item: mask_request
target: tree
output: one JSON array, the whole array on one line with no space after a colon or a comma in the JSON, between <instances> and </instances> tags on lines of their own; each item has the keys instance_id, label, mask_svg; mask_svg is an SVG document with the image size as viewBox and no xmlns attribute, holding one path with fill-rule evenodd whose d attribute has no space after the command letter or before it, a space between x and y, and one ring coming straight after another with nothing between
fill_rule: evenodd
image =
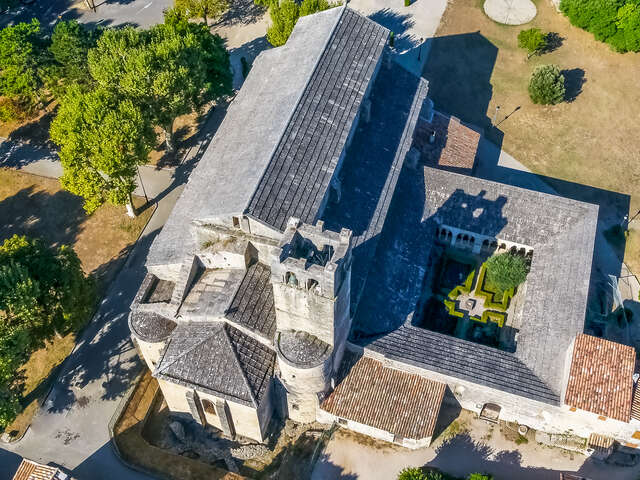
<instances>
[{"instance_id":1,"label":"tree","mask_svg":"<svg viewBox=\"0 0 640 480\"><path fill-rule=\"evenodd\" d=\"M205 26L190 23L181 12L174 10L167 13L164 24L157 25L146 32L130 28L106 31L98 41L97 46L88 53L89 71L99 87L120 97L130 99L149 119L151 123L163 129L168 152L174 151L173 126L175 118L199 108L207 102L231 93L231 74L228 54L220 37L211 34Z\"/></svg>"},{"instance_id":2,"label":"tree","mask_svg":"<svg viewBox=\"0 0 640 480\"><path fill-rule=\"evenodd\" d=\"M15 235L0 245L0 333L0 337L5 338L8 331L12 336L23 330L29 332L29 345L36 345L55 334L76 328L84 322L93 305L94 295L93 282L85 277L79 259L72 249L64 245L56 249L46 247L41 240Z\"/></svg>"},{"instance_id":3,"label":"tree","mask_svg":"<svg viewBox=\"0 0 640 480\"><path fill-rule=\"evenodd\" d=\"M527 50L529 57L535 54L539 54L547 47L547 35L541 30L537 28L530 28L532 29L521 30L517 38L519 47Z\"/></svg>"},{"instance_id":4,"label":"tree","mask_svg":"<svg viewBox=\"0 0 640 480\"><path fill-rule=\"evenodd\" d=\"M509 289L514 288L524 282L529 271L529 263L521 256L510 253L503 253L489 258L486 262L486 280L501 293Z\"/></svg>"},{"instance_id":5,"label":"tree","mask_svg":"<svg viewBox=\"0 0 640 480\"><path fill-rule=\"evenodd\" d=\"M175 8L184 12L188 18L203 18L204 24L208 26L209 25L208 20L210 18L214 20L218 19L228 10L230 5L228 0L175 0Z\"/></svg>"},{"instance_id":6,"label":"tree","mask_svg":"<svg viewBox=\"0 0 640 480\"><path fill-rule=\"evenodd\" d=\"M564 76L556 65L540 65L535 68L531 76L528 89L531 100L536 104L557 104L563 101L565 97L565 81Z\"/></svg>"},{"instance_id":7,"label":"tree","mask_svg":"<svg viewBox=\"0 0 640 480\"><path fill-rule=\"evenodd\" d=\"M640 51L640 6L637 0L561 0L560 9L569 19L573 25L591 32L597 40L608 43L617 52Z\"/></svg>"},{"instance_id":8,"label":"tree","mask_svg":"<svg viewBox=\"0 0 640 480\"><path fill-rule=\"evenodd\" d=\"M52 139L60 148L59 154L64 170L61 180L62 186L69 191L84 198L84 209L90 214L106 201L119 205L127 205L128 215L134 216L131 194L135 188L135 177L138 165L145 164L148 160L148 155L155 142L155 135L149 118L129 99L121 99L118 95L103 88L98 88L89 92L84 92L77 86L71 86L62 100L56 117L52 123L50 134Z\"/></svg>"},{"instance_id":9,"label":"tree","mask_svg":"<svg viewBox=\"0 0 640 480\"><path fill-rule=\"evenodd\" d=\"M10 99L11 108L4 107L2 115L6 119L18 116L22 113L31 113L44 96L43 68L48 62L46 51L46 42L41 35L39 22L34 18L30 23L20 23L16 25L3 28L0 32L0 96Z\"/></svg>"},{"instance_id":10,"label":"tree","mask_svg":"<svg viewBox=\"0 0 640 480\"><path fill-rule=\"evenodd\" d=\"M334 7L337 4L329 4L327 0L305 0L299 5L293 0L282 0L279 4L276 2L272 2L269 7L269 11L272 23L267 32L267 39L274 47L284 45L288 39L299 17L308 15Z\"/></svg>"},{"instance_id":11,"label":"tree","mask_svg":"<svg viewBox=\"0 0 640 480\"><path fill-rule=\"evenodd\" d=\"M493 480L493 476L491 475L484 474L478 473L472 473L468 478L468 480Z\"/></svg>"},{"instance_id":12,"label":"tree","mask_svg":"<svg viewBox=\"0 0 640 480\"><path fill-rule=\"evenodd\" d=\"M51 37L51 44L49 47L49 51L52 55L55 62L54 68L54 76L56 81L62 81L66 84L80 84L87 83L90 79L88 70L87 57L89 49L95 47L96 41L102 31L100 29L91 31L84 27L75 20L57 22Z\"/></svg>"},{"instance_id":13,"label":"tree","mask_svg":"<svg viewBox=\"0 0 640 480\"><path fill-rule=\"evenodd\" d=\"M400 471L398 475L397 480L425 480L426 478L421 468L417 467L407 467Z\"/></svg>"}]
</instances>

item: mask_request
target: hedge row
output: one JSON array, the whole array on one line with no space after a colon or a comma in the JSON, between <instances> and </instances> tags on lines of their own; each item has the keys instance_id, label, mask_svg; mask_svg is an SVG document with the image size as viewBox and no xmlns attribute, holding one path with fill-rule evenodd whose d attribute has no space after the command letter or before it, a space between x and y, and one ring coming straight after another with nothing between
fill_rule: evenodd
<instances>
[{"instance_id":1,"label":"hedge row","mask_svg":"<svg viewBox=\"0 0 640 480\"><path fill-rule=\"evenodd\" d=\"M496 293L484 289L485 278L486 274L486 266L483 264L480 269L476 286L475 295L485 299L485 306L487 309L491 309L503 311L507 310L509 304L515 293L515 288L508 289L503 293L502 300L498 302Z\"/></svg>"}]
</instances>

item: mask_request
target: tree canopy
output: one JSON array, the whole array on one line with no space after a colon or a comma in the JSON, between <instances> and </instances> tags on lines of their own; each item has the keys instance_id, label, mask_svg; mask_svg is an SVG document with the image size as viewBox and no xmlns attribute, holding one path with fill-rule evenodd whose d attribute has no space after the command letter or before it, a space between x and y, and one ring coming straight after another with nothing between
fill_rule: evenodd
<instances>
[{"instance_id":1,"label":"tree canopy","mask_svg":"<svg viewBox=\"0 0 640 480\"><path fill-rule=\"evenodd\" d=\"M520 31L517 38L519 47L527 50L529 56L536 54L540 54L545 48L547 44L547 35L541 30L537 28L531 28Z\"/></svg>"},{"instance_id":2,"label":"tree canopy","mask_svg":"<svg viewBox=\"0 0 640 480\"><path fill-rule=\"evenodd\" d=\"M61 102L58 113L51 126L51 138L60 148L59 154L64 171L60 181L65 189L84 198L84 209L90 214L106 201L119 205L131 204L131 195L135 187L135 178L137 166L147 162L148 155L155 143L155 135L151 124L140 108L129 99L122 99L116 94L100 87L88 92L83 92L79 86L70 87Z\"/></svg>"},{"instance_id":3,"label":"tree canopy","mask_svg":"<svg viewBox=\"0 0 640 480\"><path fill-rule=\"evenodd\" d=\"M40 240L16 235L0 244L0 429L11 422L20 409L20 387L17 372L32 350L57 333L76 329L85 322L94 305L95 293L93 281L84 276L79 259L71 248L64 246L55 249L49 248Z\"/></svg>"},{"instance_id":4,"label":"tree canopy","mask_svg":"<svg viewBox=\"0 0 640 480\"><path fill-rule=\"evenodd\" d=\"M503 253L489 258L486 262L486 278L488 282L500 292L504 292L509 289L516 287L525 281L529 270L529 265L526 259L521 256L510 253Z\"/></svg>"},{"instance_id":5,"label":"tree canopy","mask_svg":"<svg viewBox=\"0 0 640 480\"><path fill-rule=\"evenodd\" d=\"M55 62L53 67L55 80L63 82L65 85L76 84L84 84L89 82L89 75L87 63L87 57L89 49L93 48L102 31L100 29L91 31L87 29L75 20L57 22L51 37L51 43L49 50Z\"/></svg>"},{"instance_id":6,"label":"tree canopy","mask_svg":"<svg viewBox=\"0 0 640 480\"><path fill-rule=\"evenodd\" d=\"M337 6L337 4L331 4L326 0L304 0L299 4L293 0L283 0L280 2L270 2L267 0L256 0L256 3L263 5L268 5L272 24L267 31L267 39L274 47L284 45L290 36L297 21L301 16L305 16Z\"/></svg>"},{"instance_id":7,"label":"tree canopy","mask_svg":"<svg viewBox=\"0 0 640 480\"><path fill-rule=\"evenodd\" d=\"M184 11L188 18L202 18L206 26L208 26L208 20L211 19L215 21L221 17L229 8L230 5L228 0L175 0L175 8Z\"/></svg>"},{"instance_id":8,"label":"tree canopy","mask_svg":"<svg viewBox=\"0 0 640 480\"><path fill-rule=\"evenodd\" d=\"M3 28L0 32L0 96L5 98L0 114L0 120L7 121L26 113L32 112L43 97L44 91L44 67L47 63L46 44L41 35L39 22L35 18L29 23L21 23Z\"/></svg>"},{"instance_id":9,"label":"tree canopy","mask_svg":"<svg viewBox=\"0 0 640 480\"><path fill-rule=\"evenodd\" d=\"M531 100L536 104L554 105L562 102L565 98L566 91L564 76L557 65L539 65L533 70L529 84L528 89Z\"/></svg>"},{"instance_id":10,"label":"tree canopy","mask_svg":"<svg viewBox=\"0 0 640 480\"><path fill-rule=\"evenodd\" d=\"M569 19L573 25L591 32L597 40L608 43L617 52L640 51L640 3L636 0L561 0L560 9Z\"/></svg>"}]
</instances>

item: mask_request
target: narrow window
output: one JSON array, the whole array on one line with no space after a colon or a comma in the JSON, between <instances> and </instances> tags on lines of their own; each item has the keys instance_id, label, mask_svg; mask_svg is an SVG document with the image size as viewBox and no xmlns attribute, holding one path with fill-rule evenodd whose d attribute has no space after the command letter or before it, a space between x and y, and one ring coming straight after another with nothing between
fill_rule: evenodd
<instances>
[{"instance_id":1,"label":"narrow window","mask_svg":"<svg viewBox=\"0 0 640 480\"><path fill-rule=\"evenodd\" d=\"M207 414L214 415L216 415L215 408L213 404L210 400L204 399L202 399L202 406L204 410Z\"/></svg>"},{"instance_id":2,"label":"narrow window","mask_svg":"<svg viewBox=\"0 0 640 480\"><path fill-rule=\"evenodd\" d=\"M234 216L233 218L232 216L233 227L236 228L240 228L240 222L239 218Z\"/></svg>"}]
</instances>

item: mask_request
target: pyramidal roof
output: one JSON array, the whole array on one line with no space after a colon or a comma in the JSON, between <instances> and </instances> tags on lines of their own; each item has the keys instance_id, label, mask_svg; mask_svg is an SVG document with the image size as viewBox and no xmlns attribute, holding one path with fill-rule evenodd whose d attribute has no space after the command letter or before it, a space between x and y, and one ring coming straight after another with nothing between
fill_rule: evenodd
<instances>
[{"instance_id":1,"label":"pyramidal roof","mask_svg":"<svg viewBox=\"0 0 640 480\"><path fill-rule=\"evenodd\" d=\"M224 322L204 323L187 323L178 325L170 338L154 375L159 378L203 391L236 402L255 407L259 405L266 392L273 373L275 361L275 352L265 345Z\"/></svg>"}]
</instances>

